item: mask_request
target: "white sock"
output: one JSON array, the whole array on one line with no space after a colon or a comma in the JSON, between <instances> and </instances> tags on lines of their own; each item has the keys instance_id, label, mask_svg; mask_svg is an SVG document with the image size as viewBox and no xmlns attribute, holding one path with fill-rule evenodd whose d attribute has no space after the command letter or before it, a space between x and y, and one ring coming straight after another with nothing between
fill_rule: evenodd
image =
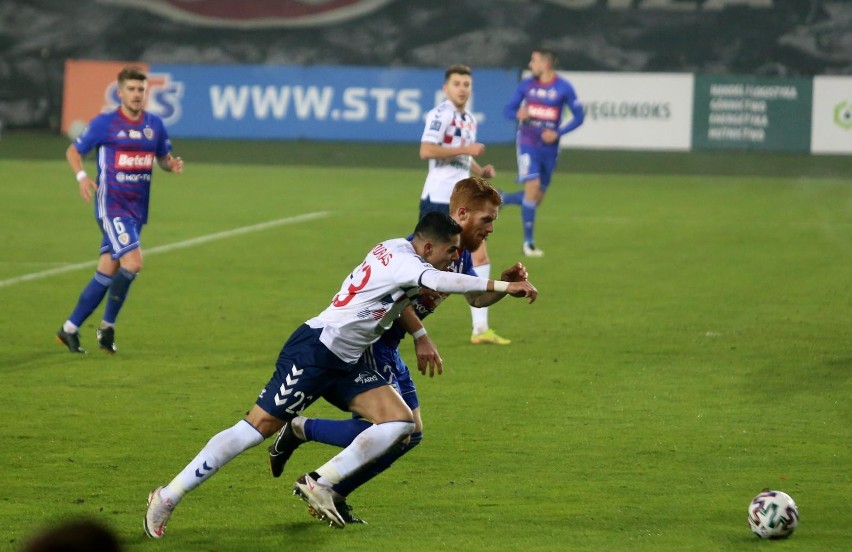
<instances>
[{"instance_id":1,"label":"white sock","mask_svg":"<svg viewBox=\"0 0 852 552\"><path fill-rule=\"evenodd\" d=\"M397 443L405 438L413 432L415 426L413 422L393 421L372 425L357 436L350 445L316 471L320 476L319 482L326 485L332 485L339 482L369 463L381 456Z\"/></svg>"},{"instance_id":2,"label":"white sock","mask_svg":"<svg viewBox=\"0 0 852 552\"><path fill-rule=\"evenodd\" d=\"M193 460L165 487L161 491L161 496L165 499L170 499L176 504L182 499L185 494L199 486L213 475L228 462L246 450L261 443L265 438L250 424L246 420L242 420L235 425L219 433L212 438L208 442Z\"/></svg>"},{"instance_id":3,"label":"white sock","mask_svg":"<svg viewBox=\"0 0 852 552\"><path fill-rule=\"evenodd\" d=\"M303 416L297 416L289 422L293 431L294 435L299 439L305 441L307 440L305 433L304 426L307 418Z\"/></svg>"},{"instance_id":4,"label":"white sock","mask_svg":"<svg viewBox=\"0 0 852 552\"><path fill-rule=\"evenodd\" d=\"M488 330L489 326L488 321L488 307L482 308L470 307L471 312L473 329L473 334L479 334ZM489 263L474 267L474 270L479 277L486 278L490 278L491 267Z\"/></svg>"},{"instance_id":5,"label":"white sock","mask_svg":"<svg viewBox=\"0 0 852 552\"><path fill-rule=\"evenodd\" d=\"M79 328L76 325L69 321L65 321L63 325L63 330L67 333L73 333L77 332Z\"/></svg>"}]
</instances>

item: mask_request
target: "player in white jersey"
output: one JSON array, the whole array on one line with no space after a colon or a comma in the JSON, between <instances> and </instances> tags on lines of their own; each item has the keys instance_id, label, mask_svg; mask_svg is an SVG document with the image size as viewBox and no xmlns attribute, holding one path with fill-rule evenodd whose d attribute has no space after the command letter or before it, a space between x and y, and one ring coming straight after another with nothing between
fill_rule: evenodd
<instances>
[{"instance_id":1,"label":"player in white jersey","mask_svg":"<svg viewBox=\"0 0 852 552\"><path fill-rule=\"evenodd\" d=\"M493 165L481 166L474 158L485 152L485 145L476 141L477 123L472 113L465 108L472 93L472 76L470 68L464 65L452 65L446 70L443 91L447 99L427 113L420 148L420 158L429 161L429 168L420 199L420 219L429 211L449 212L450 197L456 183L473 175L491 179L496 174ZM472 344L509 344L510 340L501 337L488 327L488 308L471 308L473 330L471 340ZM490 277L490 264L485 243L472 253L474 269L478 275L486 278Z\"/></svg>"},{"instance_id":2,"label":"player in white jersey","mask_svg":"<svg viewBox=\"0 0 852 552\"><path fill-rule=\"evenodd\" d=\"M233 458L278 432L285 424L321 397L341 409L355 413L373 422L350 445L318 469L300 477L294 485L294 491L333 526L344 528L345 521L335 507L332 486L361 469L410 435L415 427L411 410L396 391L369 362L363 352L375 342L423 286L445 293L487 294L496 293L528 298L531 303L537 296L537 290L527 280L511 282L497 281L444 271L459 256L461 227L446 214L430 213L418 223L412 240L396 239L383 242L372 249L361 264L350 273L327 309L298 328L290 337L279 354L275 371L245 419L214 436L190 463L167 485L156 488L149 494L144 526L147 536L161 538L173 509L184 496L208 479Z\"/></svg>"}]
</instances>

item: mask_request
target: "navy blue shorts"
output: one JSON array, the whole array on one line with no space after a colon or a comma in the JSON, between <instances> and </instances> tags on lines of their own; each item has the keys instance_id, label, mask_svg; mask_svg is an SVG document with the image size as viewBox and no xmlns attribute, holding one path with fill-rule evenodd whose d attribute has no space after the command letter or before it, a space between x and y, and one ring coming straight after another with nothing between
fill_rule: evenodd
<instances>
[{"instance_id":1,"label":"navy blue shorts","mask_svg":"<svg viewBox=\"0 0 852 552\"><path fill-rule=\"evenodd\" d=\"M420 200L419 211L419 217L418 222L427 213L436 211L444 213L449 215L449 203L433 203L427 195L427 198Z\"/></svg>"},{"instance_id":2,"label":"navy blue shorts","mask_svg":"<svg viewBox=\"0 0 852 552\"><path fill-rule=\"evenodd\" d=\"M318 398L322 398L343 411L348 411L348 406L354 397L371 389L387 385L387 381L362 358L355 363L346 363L334 354L319 340L322 329L313 329L303 323L291 336L282 348L272 377L258 397L256 404L265 411L276 418L286 421L298 415Z\"/></svg>"},{"instance_id":3,"label":"navy blue shorts","mask_svg":"<svg viewBox=\"0 0 852 552\"><path fill-rule=\"evenodd\" d=\"M381 339L372 345L367 359L384 378L386 382L394 386L410 409L413 410L419 407L419 400L416 392L416 388L406 364L400 356L398 348L384 343Z\"/></svg>"}]
</instances>

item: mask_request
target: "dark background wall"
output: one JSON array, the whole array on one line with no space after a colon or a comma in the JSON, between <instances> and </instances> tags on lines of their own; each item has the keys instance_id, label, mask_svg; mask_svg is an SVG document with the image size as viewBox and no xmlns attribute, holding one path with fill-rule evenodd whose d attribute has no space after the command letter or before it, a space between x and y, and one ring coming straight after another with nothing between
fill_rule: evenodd
<instances>
[{"instance_id":1,"label":"dark background wall","mask_svg":"<svg viewBox=\"0 0 852 552\"><path fill-rule=\"evenodd\" d=\"M561 68L583 71L684 72L800 76L823 74L852 74L852 0L390 0L376 3L372 12L348 17L340 14L312 24L246 27L215 26L178 11L181 0L3 0L0 4L0 116L8 127L59 128L64 59L135 60L156 63L244 63L440 67L460 62L476 67L525 67L531 48L540 44L558 52ZM268 0L233 2L246 10L270 5ZM171 14L149 8L167 6ZM301 2L281 0L280 4L297 5ZM128 7L147 4L149 10Z\"/></svg>"}]
</instances>

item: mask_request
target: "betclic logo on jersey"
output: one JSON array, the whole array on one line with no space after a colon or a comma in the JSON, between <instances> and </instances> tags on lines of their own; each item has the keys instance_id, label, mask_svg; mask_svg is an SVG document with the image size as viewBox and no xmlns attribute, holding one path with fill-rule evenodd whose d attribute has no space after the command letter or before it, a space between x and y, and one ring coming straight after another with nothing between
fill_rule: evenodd
<instances>
[{"instance_id":1,"label":"betclic logo on jersey","mask_svg":"<svg viewBox=\"0 0 852 552\"><path fill-rule=\"evenodd\" d=\"M536 119L547 121L558 121L559 110L557 107L538 104L529 104L527 107L529 116Z\"/></svg>"},{"instance_id":2,"label":"betclic logo on jersey","mask_svg":"<svg viewBox=\"0 0 852 552\"><path fill-rule=\"evenodd\" d=\"M116 151L115 156L115 168L118 170L128 170L132 171L145 170L151 170L154 162L154 154L149 152L125 151Z\"/></svg>"},{"instance_id":3,"label":"betclic logo on jersey","mask_svg":"<svg viewBox=\"0 0 852 552\"><path fill-rule=\"evenodd\" d=\"M184 94L184 83L172 80L172 75L168 73L149 73L147 80L147 102L145 110L162 118L167 126L176 123L181 119L182 111L181 101ZM118 95L118 82L112 82L105 91L105 99L108 105L105 111L117 108L121 104Z\"/></svg>"}]
</instances>

